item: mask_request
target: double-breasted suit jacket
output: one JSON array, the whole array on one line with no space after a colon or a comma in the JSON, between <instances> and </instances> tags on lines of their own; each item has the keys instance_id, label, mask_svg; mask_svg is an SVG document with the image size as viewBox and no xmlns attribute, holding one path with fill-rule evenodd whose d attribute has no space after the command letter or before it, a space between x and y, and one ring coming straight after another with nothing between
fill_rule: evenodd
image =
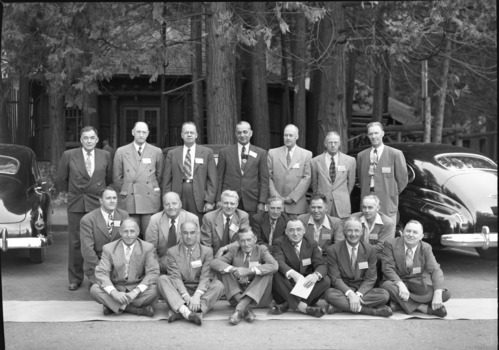
<instances>
[{"instance_id":1,"label":"double-breasted suit jacket","mask_svg":"<svg viewBox=\"0 0 499 350\"><path fill-rule=\"evenodd\" d=\"M94 149L94 171L90 177L86 169L82 148L68 150L64 152L60 160L56 178L56 185L59 191L66 191L68 194L68 212L87 213L99 207L100 207L99 196L100 191L108 185L112 183L112 162L109 152L98 149Z\"/></svg>"},{"instance_id":2,"label":"double-breasted suit jacket","mask_svg":"<svg viewBox=\"0 0 499 350\"><path fill-rule=\"evenodd\" d=\"M145 142L142 152L140 157L133 143L121 147L117 150L114 158L113 173L113 181L119 192L119 207L125 210L130 214L150 214L158 212L161 207L161 185L163 166L163 154L161 149Z\"/></svg>"},{"instance_id":3,"label":"double-breasted suit jacket","mask_svg":"<svg viewBox=\"0 0 499 350\"><path fill-rule=\"evenodd\" d=\"M310 162L312 158L312 153L298 146L295 147L289 167L286 160L287 150L286 145L278 148L270 149L268 153L269 185L269 192L271 196L288 197L293 200L293 204L285 204L285 211L290 214L302 214L307 212L307 204L305 195L310 186L311 180L311 169Z\"/></svg>"},{"instance_id":4,"label":"double-breasted suit jacket","mask_svg":"<svg viewBox=\"0 0 499 350\"><path fill-rule=\"evenodd\" d=\"M203 217L201 231L201 244L212 248L215 255L222 246L223 233L225 225L222 208L206 213ZM238 232L242 229L250 228L249 223L249 217L247 213L241 210L236 209L230 220L229 233L230 246L238 246Z\"/></svg>"},{"instance_id":5,"label":"double-breasted suit jacket","mask_svg":"<svg viewBox=\"0 0 499 350\"><path fill-rule=\"evenodd\" d=\"M166 273L167 269L167 257L169 229L168 218L164 211L157 213L152 216L147 229L145 237L146 237L146 241L154 245L156 249L158 257L161 273ZM176 242L181 241L181 225L185 222L195 222L199 226L199 220L197 216L182 209L176 219Z\"/></svg>"},{"instance_id":6,"label":"double-breasted suit jacket","mask_svg":"<svg viewBox=\"0 0 499 350\"><path fill-rule=\"evenodd\" d=\"M257 238L257 244L261 244L266 245L270 250L269 239L271 231L271 222L269 212L265 211L266 212L260 212L250 217L250 226L253 232ZM289 217L287 213L282 212L275 224L275 226L272 239L275 240L275 239L284 235L287 223L289 221Z\"/></svg>"},{"instance_id":7,"label":"double-breasted suit jacket","mask_svg":"<svg viewBox=\"0 0 499 350\"><path fill-rule=\"evenodd\" d=\"M197 210L202 214L205 203L213 204L216 198L218 179L217 169L212 150L208 148L196 144L195 153L192 157L192 162L194 162L194 170L192 175L193 179L193 192ZM172 191L178 193L182 198L182 187L184 174L183 171L183 146L180 146L168 152L166 157L163 178L163 185L164 193Z\"/></svg>"},{"instance_id":8,"label":"double-breasted suit jacket","mask_svg":"<svg viewBox=\"0 0 499 350\"><path fill-rule=\"evenodd\" d=\"M120 238L119 229L122 220L129 217L128 212L116 208L113 214L113 225L111 234L109 234L107 223L103 216L100 206L84 216L80 222L80 229L81 251L84 260L83 265L83 269L86 276L92 283L96 283L94 272L95 268L98 264L102 254L103 246Z\"/></svg>"},{"instance_id":9,"label":"double-breasted suit jacket","mask_svg":"<svg viewBox=\"0 0 499 350\"><path fill-rule=\"evenodd\" d=\"M343 231L343 226L341 220L335 217L330 216L326 214L323 220L327 220L331 229L322 226L319 234L319 238L317 242L320 249L324 256L326 253L326 249L331 245L341 241L345 239ZM313 224L308 224L313 214L303 214L297 217L303 224L306 230L305 235L310 241L314 240L314 233L315 229Z\"/></svg>"},{"instance_id":10,"label":"double-breasted suit jacket","mask_svg":"<svg viewBox=\"0 0 499 350\"><path fill-rule=\"evenodd\" d=\"M384 149L378 161L374 174L374 185L375 195L380 199L380 211L389 216L394 216L398 210L399 194L406 188L408 181L408 176L405 158L401 151L388 146L384 144ZM370 194L370 179L369 170L371 162L370 153L371 147L357 154L357 172L361 188L361 200L365 196Z\"/></svg>"},{"instance_id":11,"label":"double-breasted suit jacket","mask_svg":"<svg viewBox=\"0 0 499 350\"><path fill-rule=\"evenodd\" d=\"M311 185L314 193L319 193L325 195L330 209L330 215L336 214L339 218L347 218L351 213L351 209L350 194L355 184L356 168L356 162L354 158L338 151L338 161L336 165L335 179L333 183L329 174L329 169L326 164L326 157L331 157L327 152L315 157L311 161L311 170L312 174L311 181Z\"/></svg>"},{"instance_id":12,"label":"double-breasted suit jacket","mask_svg":"<svg viewBox=\"0 0 499 350\"><path fill-rule=\"evenodd\" d=\"M248 212L256 212L258 203L265 204L268 198L269 186L269 178L267 156L267 152L260 148L250 144L248 156L244 172L242 172L238 152L238 144L227 147L221 150L219 154L217 167L218 175L218 182L217 201L220 201L220 195L225 190L232 190L237 192L240 198L244 210Z\"/></svg>"}]
</instances>

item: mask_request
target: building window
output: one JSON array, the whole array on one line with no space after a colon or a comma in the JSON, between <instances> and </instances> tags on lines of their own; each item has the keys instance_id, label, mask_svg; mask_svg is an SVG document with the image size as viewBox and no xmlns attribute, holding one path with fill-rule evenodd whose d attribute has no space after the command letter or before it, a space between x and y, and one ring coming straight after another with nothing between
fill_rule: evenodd
<instances>
[{"instance_id":1,"label":"building window","mask_svg":"<svg viewBox=\"0 0 499 350\"><path fill-rule=\"evenodd\" d=\"M77 108L65 108L66 136L65 141L70 143L73 142L79 143L79 137L80 131L83 126L83 117L82 110Z\"/></svg>"}]
</instances>

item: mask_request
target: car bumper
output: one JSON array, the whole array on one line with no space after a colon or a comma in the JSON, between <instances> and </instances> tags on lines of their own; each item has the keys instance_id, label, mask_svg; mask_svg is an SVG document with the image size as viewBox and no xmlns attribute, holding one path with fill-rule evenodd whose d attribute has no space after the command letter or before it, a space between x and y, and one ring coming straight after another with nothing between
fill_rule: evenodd
<instances>
[{"instance_id":1,"label":"car bumper","mask_svg":"<svg viewBox=\"0 0 499 350\"><path fill-rule=\"evenodd\" d=\"M445 246L454 247L472 247L485 249L498 246L498 232L491 233L487 226L482 226L482 233L462 234L446 234L441 236L441 244Z\"/></svg>"},{"instance_id":2,"label":"car bumper","mask_svg":"<svg viewBox=\"0 0 499 350\"><path fill-rule=\"evenodd\" d=\"M41 237L24 237L8 238L7 229L3 228L4 229L0 229L0 237L1 235L0 244L0 250L6 251L9 249L40 248L50 245L50 242L48 238L43 236Z\"/></svg>"}]
</instances>

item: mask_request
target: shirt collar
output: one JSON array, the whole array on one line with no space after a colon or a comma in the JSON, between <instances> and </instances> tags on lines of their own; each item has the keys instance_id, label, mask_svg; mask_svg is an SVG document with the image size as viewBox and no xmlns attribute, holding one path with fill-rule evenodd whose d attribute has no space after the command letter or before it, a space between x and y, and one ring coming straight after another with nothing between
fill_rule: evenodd
<instances>
[{"instance_id":1,"label":"shirt collar","mask_svg":"<svg viewBox=\"0 0 499 350\"><path fill-rule=\"evenodd\" d=\"M383 152L384 148L384 144L383 143L375 150L377 150L378 160L380 156ZM375 148L373 147L371 147L371 153L373 153Z\"/></svg>"},{"instance_id":2,"label":"shirt collar","mask_svg":"<svg viewBox=\"0 0 499 350\"><path fill-rule=\"evenodd\" d=\"M192 152L190 153L193 154L195 150L196 144L194 143L191 147L187 147L184 143L184 148L183 150L185 154L189 148Z\"/></svg>"},{"instance_id":3,"label":"shirt collar","mask_svg":"<svg viewBox=\"0 0 499 350\"><path fill-rule=\"evenodd\" d=\"M249 153L250 145L250 143L249 143L245 145L244 145L246 153ZM237 144L238 146L238 152L241 153L241 148L242 150L243 145L238 142Z\"/></svg>"},{"instance_id":4,"label":"shirt collar","mask_svg":"<svg viewBox=\"0 0 499 350\"><path fill-rule=\"evenodd\" d=\"M102 207L100 208L101 210L101 212L106 221L109 219L109 215L112 214L111 215L114 221L114 217L115 215L114 211L113 211L109 214L107 212L102 209Z\"/></svg>"},{"instance_id":5,"label":"shirt collar","mask_svg":"<svg viewBox=\"0 0 499 350\"><path fill-rule=\"evenodd\" d=\"M132 253L134 248L134 247L136 243L135 241L130 247L131 251ZM123 248L126 253L127 244L126 246L123 242Z\"/></svg>"},{"instance_id":6,"label":"shirt collar","mask_svg":"<svg viewBox=\"0 0 499 350\"><path fill-rule=\"evenodd\" d=\"M321 225L321 227L323 227L327 229L331 230L331 227L328 219L327 216L325 216ZM311 215L308 221L308 224L311 224L315 226L315 222L312 215Z\"/></svg>"},{"instance_id":7,"label":"shirt collar","mask_svg":"<svg viewBox=\"0 0 499 350\"><path fill-rule=\"evenodd\" d=\"M141 145L136 144L134 141L133 143L136 150L137 152L140 146L141 148L141 152L143 152L145 148L146 142L145 142Z\"/></svg>"},{"instance_id":8,"label":"shirt collar","mask_svg":"<svg viewBox=\"0 0 499 350\"><path fill-rule=\"evenodd\" d=\"M417 248L417 244L415 247L411 248L407 247L404 243L404 253L407 253L407 250L410 249L412 250L413 254L414 257Z\"/></svg>"},{"instance_id":9,"label":"shirt collar","mask_svg":"<svg viewBox=\"0 0 499 350\"><path fill-rule=\"evenodd\" d=\"M224 225L227 220L227 218L230 218L231 220L232 216L229 217L224 214L223 213Z\"/></svg>"},{"instance_id":10,"label":"shirt collar","mask_svg":"<svg viewBox=\"0 0 499 350\"><path fill-rule=\"evenodd\" d=\"M90 153L90 156L93 157L95 153L95 147L92 151L88 152L84 147L80 148L82 149L82 152L85 158L89 152Z\"/></svg>"},{"instance_id":11,"label":"shirt collar","mask_svg":"<svg viewBox=\"0 0 499 350\"><path fill-rule=\"evenodd\" d=\"M374 224L377 224L384 225L384 224L379 213L377 213L374 222ZM368 226L367 220L366 220L364 215L363 214L360 218L360 222L365 225Z\"/></svg>"}]
</instances>

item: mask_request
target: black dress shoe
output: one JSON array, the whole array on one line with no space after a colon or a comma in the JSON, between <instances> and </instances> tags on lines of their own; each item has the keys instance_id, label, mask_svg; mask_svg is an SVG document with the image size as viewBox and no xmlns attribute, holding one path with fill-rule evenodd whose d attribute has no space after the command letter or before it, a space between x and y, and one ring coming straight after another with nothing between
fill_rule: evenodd
<instances>
[{"instance_id":1,"label":"black dress shoe","mask_svg":"<svg viewBox=\"0 0 499 350\"><path fill-rule=\"evenodd\" d=\"M376 308L373 308L374 316L387 317L389 317L393 315L392 309L388 306L384 305Z\"/></svg>"},{"instance_id":2,"label":"black dress shoe","mask_svg":"<svg viewBox=\"0 0 499 350\"><path fill-rule=\"evenodd\" d=\"M389 306L393 313L394 312L403 310L399 305L399 304L393 301L390 301L389 304Z\"/></svg>"},{"instance_id":3,"label":"black dress shoe","mask_svg":"<svg viewBox=\"0 0 499 350\"><path fill-rule=\"evenodd\" d=\"M81 284L73 283L69 283L68 288L71 292L72 291L78 290Z\"/></svg>"},{"instance_id":4,"label":"black dress shoe","mask_svg":"<svg viewBox=\"0 0 499 350\"><path fill-rule=\"evenodd\" d=\"M325 310L321 307L314 307L308 306L306 309L306 314L315 317L319 318L325 315Z\"/></svg>"},{"instance_id":5,"label":"black dress shoe","mask_svg":"<svg viewBox=\"0 0 499 350\"><path fill-rule=\"evenodd\" d=\"M183 318L182 314L175 312L171 311L171 312L168 318L168 323L170 323L183 319Z\"/></svg>"},{"instance_id":6,"label":"black dress shoe","mask_svg":"<svg viewBox=\"0 0 499 350\"><path fill-rule=\"evenodd\" d=\"M241 321L243 314L242 312L236 309L233 314L229 317L229 321L232 325L236 325Z\"/></svg>"},{"instance_id":7,"label":"black dress shoe","mask_svg":"<svg viewBox=\"0 0 499 350\"><path fill-rule=\"evenodd\" d=\"M341 312L342 311L338 309L333 306L334 305L328 304L325 309L325 313L328 314L332 314Z\"/></svg>"},{"instance_id":8,"label":"black dress shoe","mask_svg":"<svg viewBox=\"0 0 499 350\"><path fill-rule=\"evenodd\" d=\"M109 308L107 306L103 305L103 314L107 316L108 315L114 314L113 313L113 311Z\"/></svg>"},{"instance_id":9,"label":"black dress shoe","mask_svg":"<svg viewBox=\"0 0 499 350\"><path fill-rule=\"evenodd\" d=\"M279 315L289 310L289 306L288 302L285 302L281 304L277 304L272 307L270 311L271 314Z\"/></svg>"},{"instance_id":10,"label":"black dress shoe","mask_svg":"<svg viewBox=\"0 0 499 350\"><path fill-rule=\"evenodd\" d=\"M251 323L256 317L256 316L252 310L252 309L248 307L245 312L244 317L245 321L249 322Z\"/></svg>"},{"instance_id":11,"label":"black dress shoe","mask_svg":"<svg viewBox=\"0 0 499 350\"><path fill-rule=\"evenodd\" d=\"M142 308L137 308L137 315L140 315L149 317L153 317L154 315L154 310L151 305L149 305Z\"/></svg>"},{"instance_id":12,"label":"black dress shoe","mask_svg":"<svg viewBox=\"0 0 499 350\"><path fill-rule=\"evenodd\" d=\"M193 323L197 325L201 325L202 324L202 320L199 314L195 313L196 312L191 312L188 317L188 321Z\"/></svg>"},{"instance_id":13,"label":"black dress shoe","mask_svg":"<svg viewBox=\"0 0 499 350\"><path fill-rule=\"evenodd\" d=\"M429 304L427 311L428 314L430 315L434 315L442 318L447 316L447 312L445 307L443 305L439 308L435 310L432 309L430 305Z\"/></svg>"}]
</instances>

